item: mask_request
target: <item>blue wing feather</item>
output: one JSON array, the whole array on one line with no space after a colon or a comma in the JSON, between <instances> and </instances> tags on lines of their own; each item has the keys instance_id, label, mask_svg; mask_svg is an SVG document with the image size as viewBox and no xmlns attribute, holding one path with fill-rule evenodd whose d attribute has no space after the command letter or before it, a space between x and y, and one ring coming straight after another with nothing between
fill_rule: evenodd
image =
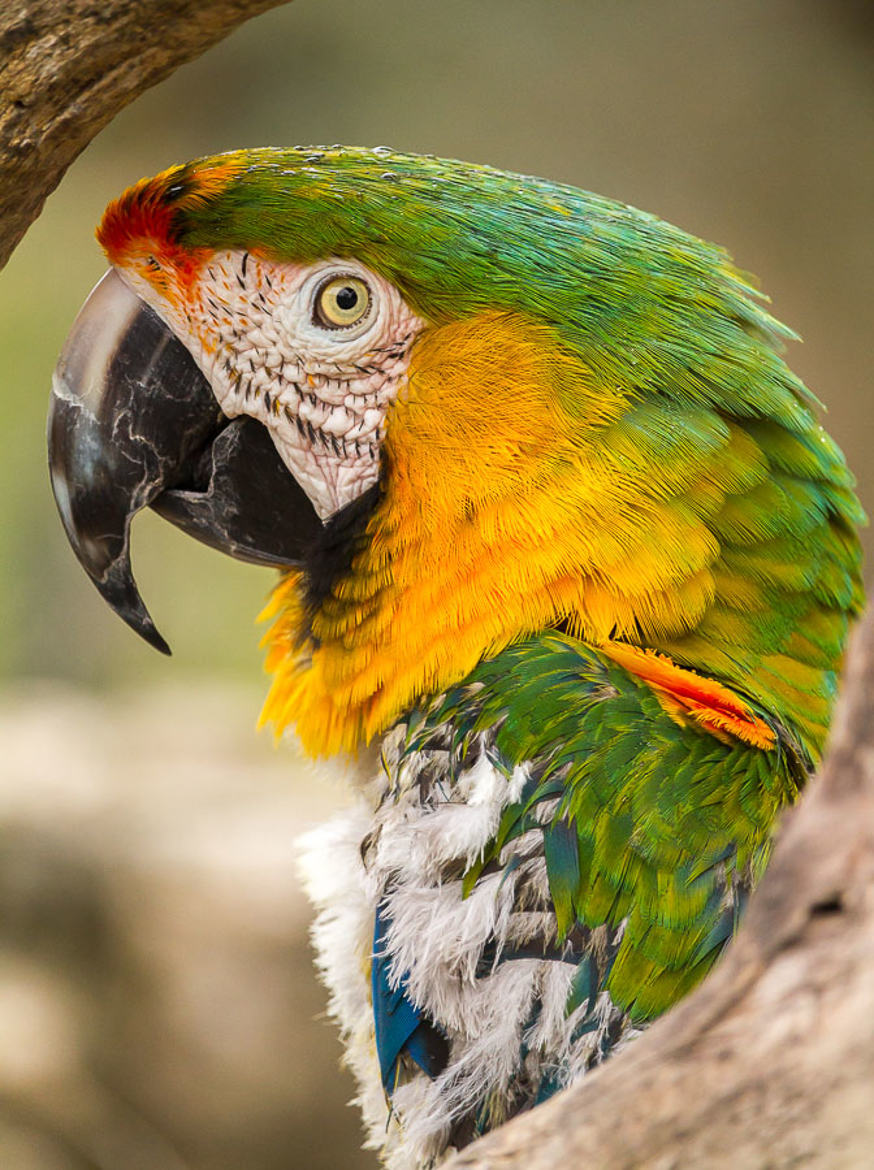
<instances>
[{"instance_id":1,"label":"blue wing feather","mask_svg":"<svg viewBox=\"0 0 874 1170\"><path fill-rule=\"evenodd\" d=\"M390 981L390 961L385 952L385 941L391 922L380 903L375 915L373 952L371 970L371 983L376 1045L382 1081L385 1090L390 1095L397 1084L399 1059L405 1053L432 1079L447 1065L448 1047L445 1037L415 1005L406 993L407 975L402 977L396 987L392 987Z\"/></svg>"}]
</instances>

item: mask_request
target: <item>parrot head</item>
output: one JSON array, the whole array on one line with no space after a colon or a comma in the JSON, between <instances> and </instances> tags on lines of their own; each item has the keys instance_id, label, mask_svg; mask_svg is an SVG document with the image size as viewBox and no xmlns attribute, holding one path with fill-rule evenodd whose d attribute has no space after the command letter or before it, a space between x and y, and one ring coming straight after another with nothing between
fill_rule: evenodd
<instances>
[{"instance_id":1,"label":"parrot head","mask_svg":"<svg viewBox=\"0 0 874 1170\"><path fill-rule=\"evenodd\" d=\"M813 399L779 354L790 333L766 312L750 282L721 250L635 209L566 186L472 165L375 149L244 150L179 166L135 185L108 207L97 234L112 266L77 318L56 370L49 433L53 487L70 542L105 598L143 637L166 650L133 582L127 545L131 516L149 505L191 534L233 555L284 570L269 607L268 665L275 676L264 714L280 728L292 721L313 753L356 749L427 697L462 681L480 661L530 632L557 626L597 646L619 642L652 649L730 685L773 711L815 752L824 736L848 616L859 606L858 508L842 455L812 416Z\"/></svg>"}]
</instances>

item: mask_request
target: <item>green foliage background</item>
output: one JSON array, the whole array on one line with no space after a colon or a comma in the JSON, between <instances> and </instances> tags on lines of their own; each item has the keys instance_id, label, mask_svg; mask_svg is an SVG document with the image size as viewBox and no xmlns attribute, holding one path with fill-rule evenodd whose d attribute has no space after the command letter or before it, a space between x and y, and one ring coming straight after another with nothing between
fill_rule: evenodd
<instances>
[{"instance_id":1,"label":"green foliage background","mask_svg":"<svg viewBox=\"0 0 874 1170\"><path fill-rule=\"evenodd\" d=\"M58 676L100 686L204 671L253 677L259 667L253 619L270 585L270 573L234 563L197 546L149 514L138 521L133 555L143 591L178 660L170 664L139 643L105 609L74 563L53 510L45 468L43 421L52 367L72 317L105 266L91 233L105 203L136 178L195 155L243 145L341 142L394 147L480 161L561 179L631 202L728 246L741 266L757 272L779 315L807 339L789 355L794 366L830 407L827 424L844 447L871 505L870 443L873 426L870 359L874 187L872 45L863 5L785 0L583 2L503 0L427 4L420 0L298 0L253 22L124 111L74 166L0 279L0 671L3 676Z\"/></svg>"}]
</instances>

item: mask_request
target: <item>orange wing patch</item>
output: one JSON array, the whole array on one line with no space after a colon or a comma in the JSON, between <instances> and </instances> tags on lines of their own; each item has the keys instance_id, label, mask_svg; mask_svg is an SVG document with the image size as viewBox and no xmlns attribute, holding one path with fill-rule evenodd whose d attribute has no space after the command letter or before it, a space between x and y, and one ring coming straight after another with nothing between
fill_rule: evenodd
<instances>
[{"instance_id":1,"label":"orange wing patch","mask_svg":"<svg viewBox=\"0 0 874 1170\"><path fill-rule=\"evenodd\" d=\"M777 740L774 730L731 690L716 681L676 665L671 658L655 651L617 642L609 642L598 648L620 666L649 685L666 713L678 723L683 724L691 720L725 742L735 738L763 750L771 749Z\"/></svg>"}]
</instances>

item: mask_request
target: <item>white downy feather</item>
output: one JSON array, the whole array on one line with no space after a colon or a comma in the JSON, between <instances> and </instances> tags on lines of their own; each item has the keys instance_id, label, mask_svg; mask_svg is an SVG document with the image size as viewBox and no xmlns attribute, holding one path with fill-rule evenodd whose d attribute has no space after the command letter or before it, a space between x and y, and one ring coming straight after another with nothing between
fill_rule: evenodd
<instances>
[{"instance_id":1,"label":"white downy feather","mask_svg":"<svg viewBox=\"0 0 874 1170\"><path fill-rule=\"evenodd\" d=\"M452 1151L451 1134L458 1120L480 1112L488 1125L519 1109L520 1085L568 1084L599 1059L603 1036L623 1029L623 1016L606 993L568 1015L567 1004L575 969L574 962L535 958L500 959L505 948L556 937L539 831L530 831L504 850L503 865L515 854L515 866L482 875L468 898L462 898L461 874L480 856L497 829L503 808L520 797L528 770L518 767L509 779L493 766L484 750L452 780L445 751L421 751L401 760L403 728L385 737L380 774L361 789L357 806L303 839L303 867L308 890L319 912L312 932L319 968L330 992L330 1011L339 1023L368 1133L368 1146L379 1150L388 1170L430 1170ZM450 1054L446 1069L433 1080L417 1068L406 1069L389 1102L383 1089L375 1046L370 980L375 913L380 901L391 924L384 944L395 986L406 975L406 995L446 1033ZM583 1018L595 1026L577 1036Z\"/></svg>"}]
</instances>

